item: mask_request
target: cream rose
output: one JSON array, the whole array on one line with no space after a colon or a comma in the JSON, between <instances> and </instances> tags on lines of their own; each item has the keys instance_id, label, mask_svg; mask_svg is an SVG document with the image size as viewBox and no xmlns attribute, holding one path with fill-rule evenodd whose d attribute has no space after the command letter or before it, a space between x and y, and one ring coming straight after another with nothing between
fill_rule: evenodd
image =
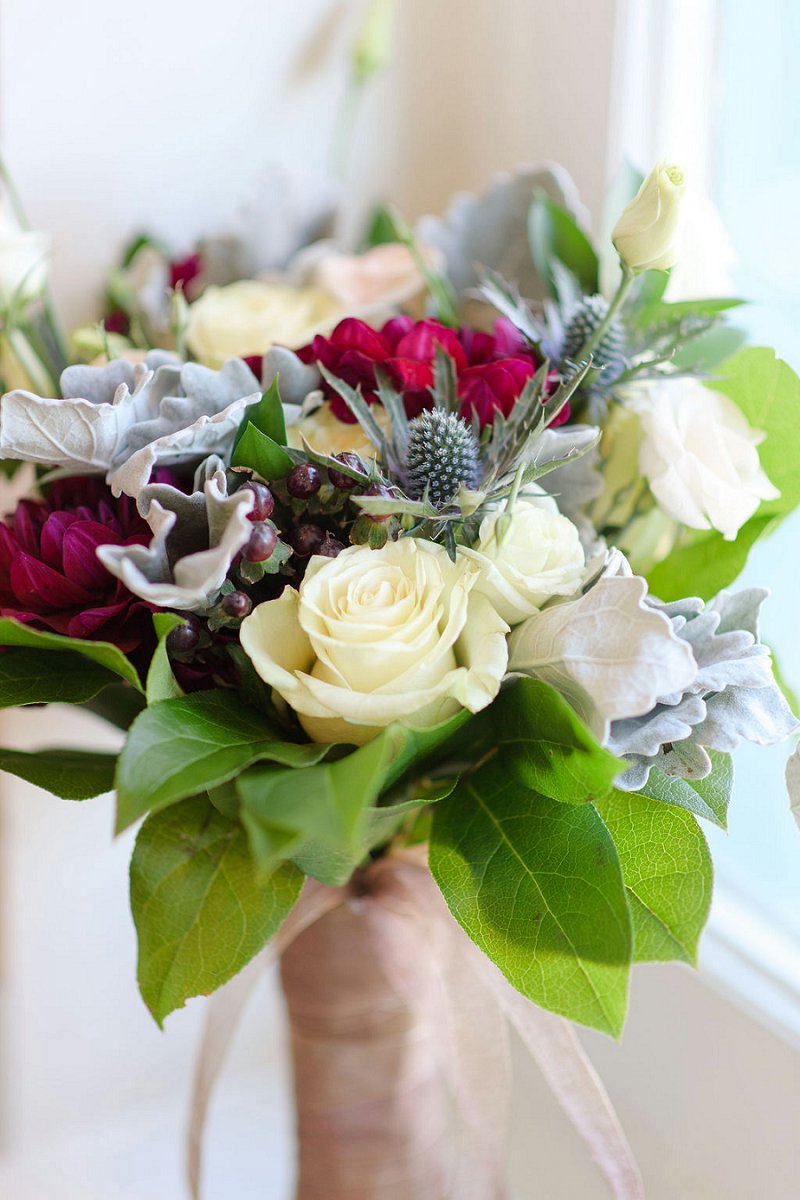
<instances>
[{"instance_id":1,"label":"cream rose","mask_svg":"<svg viewBox=\"0 0 800 1200\"><path fill-rule=\"evenodd\" d=\"M306 344L316 333L329 331L345 315L338 301L318 287L294 287L286 284L255 280L244 280L223 287L209 286L200 298L189 306L186 341L193 354L210 366L219 367L229 358L263 354L274 344L295 348Z\"/></svg>"},{"instance_id":2,"label":"cream rose","mask_svg":"<svg viewBox=\"0 0 800 1200\"><path fill-rule=\"evenodd\" d=\"M685 188L684 174L678 167L660 161L649 173L635 197L623 210L612 232L612 241L622 260L633 271L666 270L675 265L679 255L681 227L681 203Z\"/></svg>"},{"instance_id":3,"label":"cream rose","mask_svg":"<svg viewBox=\"0 0 800 1200\"><path fill-rule=\"evenodd\" d=\"M576 526L558 512L556 503L550 496L519 496L513 507L508 527L503 536L498 537L498 523L505 509L505 505L487 514L481 522L477 546L473 548L460 547L460 555L474 562L481 569L476 589L487 597L504 621L513 626L535 613L553 596L572 596L578 591L585 575L585 557Z\"/></svg>"},{"instance_id":4,"label":"cream rose","mask_svg":"<svg viewBox=\"0 0 800 1200\"><path fill-rule=\"evenodd\" d=\"M287 586L280 598L260 604L240 627L241 643L259 675L295 710L305 730L314 741L364 744L386 726L398 720L419 727L432 726L463 708L478 712L495 698L507 666L506 626L485 597L474 590L480 570L464 558L453 564L441 546L407 536L376 551L360 545L348 548L335 559L312 557L299 591Z\"/></svg>"},{"instance_id":5,"label":"cream rose","mask_svg":"<svg viewBox=\"0 0 800 1200\"><path fill-rule=\"evenodd\" d=\"M375 457L377 450L358 423L342 422L332 411L327 401L307 416L302 417L287 428L287 444L294 449L303 449L303 439L318 453L333 455L348 451L357 453L365 462ZM378 424L388 435L391 431L391 424L388 414L381 404L372 405L372 413Z\"/></svg>"},{"instance_id":6,"label":"cream rose","mask_svg":"<svg viewBox=\"0 0 800 1200\"><path fill-rule=\"evenodd\" d=\"M639 455L640 468L662 510L675 520L695 529L718 529L726 540L734 540L740 528L754 514L763 500L775 499L780 495L761 468L757 447L766 435L751 427L737 405L725 395L710 390L696 379L675 379L657 383L628 403L641 416L642 436Z\"/></svg>"}]
</instances>

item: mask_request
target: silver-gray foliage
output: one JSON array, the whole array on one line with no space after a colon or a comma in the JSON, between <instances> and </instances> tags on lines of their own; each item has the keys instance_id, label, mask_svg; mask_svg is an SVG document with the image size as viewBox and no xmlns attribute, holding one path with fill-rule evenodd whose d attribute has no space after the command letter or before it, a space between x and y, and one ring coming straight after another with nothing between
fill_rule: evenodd
<instances>
[{"instance_id":1,"label":"silver-gray foliage","mask_svg":"<svg viewBox=\"0 0 800 1200\"><path fill-rule=\"evenodd\" d=\"M765 589L751 588L734 593L722 590L708 605L696 597L665 604L650 597L648 603L668 616L676 634L690 646L698 666L697 678L686 692L662 696L650 712L638 718L612 722L608 747L631 765L615 782L622 790L634 791L644 786L653 766L668 775L700 780L710 773L712 764L707 749L730 752L744 740L764 745L780 741L800 728L774 678L770 650L759 641L759 611L769 593Z\"/></svg>"},{"instance_id":2,"label":"silver-gray foliage","mask_svg":"<svg viewBox=\"0 0 800 1200\"><path fill-rule=\"evenodd\" d=\"M555 164L540 168L522 167L513 174L497 176L486 191L478 195L460 193L454 196L444 217L425 216L418 222L415 232L420 244L438 249L444 257L445 273L458 293L476 287L484 270L493 271L514 282L527 299L542 300L547 292L546 285L534 266L528 239L528 219L535 189L542 189L557 203L573 210L580 208L574 183L566 172Z\"/></svg>"}]
</instances>

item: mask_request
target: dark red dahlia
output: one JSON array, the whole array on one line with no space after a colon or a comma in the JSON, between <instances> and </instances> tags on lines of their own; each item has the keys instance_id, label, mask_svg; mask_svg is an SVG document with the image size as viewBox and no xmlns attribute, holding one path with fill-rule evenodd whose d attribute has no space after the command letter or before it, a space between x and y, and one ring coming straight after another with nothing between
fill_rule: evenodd
<instances>
[{"instance_id":1,"label":"dark red dahlia","mask_svg":"<svg viewBox=\"0 0 800 1200\"><path fill-rule=\"evenodd\" d=\"M100 479L82 477L56 482L44 501L21 500L13 514L0 524L0 615L69 637L110 641L126 653L140 651L144 657L155 644L150 606L135 596L106 570L95 555L98 545L149 544L153 533L138 513L134 501L124 496L117 499Z\"/></svg>"},{"instance_id":2,"label":"dark red dahlia","mask_svg":"<svg viewBox=\"0 0 800 1200\"><path fill-rule=\"evenodd\" d=\"M503 318L496 320L492 334L467 328L451 329L433 320L416 321L406 316L392 318L378 331L357 318L344 319L333 331L330 337L316 336L312 343L297 352L305 363L318 362L354 387L360 386L368 403L377 401L375 366L382 365L395 387L403 393L407 414L412 418L431 405L430 389L433 383L433 367L437 344L449 354L455 365L462 415L469 420L476 413L481 426L491 423L497 410L508 416L527 381L536 372L537 364L529 346L511 323ZM332 389L326 388L335 415L343 421L352 422L353 418L344 402Z\"/></svg>"},{"instance_id":3,"label":"dark red dahlia","mask_svg":"<svg viewBox=\"0 0 800 1200\"><path fill-rule=\"evenodd\" d=\"M189 301L197 299L198 282L203 270L203 261L199 252L194 252L180 259L174 260L169 264L170 276L170 287L174 290L180 287Z\"/></svg>"}]
</instances>

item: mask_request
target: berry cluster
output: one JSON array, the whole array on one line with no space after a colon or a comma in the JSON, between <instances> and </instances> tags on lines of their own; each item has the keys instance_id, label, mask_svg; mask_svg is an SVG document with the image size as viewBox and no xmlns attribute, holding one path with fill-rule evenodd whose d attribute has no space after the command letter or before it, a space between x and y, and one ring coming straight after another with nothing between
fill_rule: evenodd
<instances>
[{"instance_id":1,"label":"berry cluster","mask_svg":"<svg viewBox=\"0 0 800 1200\"><path fill-rule=\"evenodd\" d=\"M249 539L232 564L216 605L202 620L192 614L168 636L169 656L180 666L182 684L189 671L204 679L198 686L214 686L231 666L224 647L235 644L237 627L259 602L277 597L286 585L297 586L301 582L307 562L314 554L334 558L350 543L383 544L399 530L399 522L390 516L369 516L352 501L363 495L391 498L392 493L385 483L372 478L357 454L345 452L334 456L342 469L309 461L297 462L283 479L265 483L250 477L251 473L237 469L229 472L231 490L248 490L254 497L248 516L253 528Z\"/></svg>"}]
</instances>

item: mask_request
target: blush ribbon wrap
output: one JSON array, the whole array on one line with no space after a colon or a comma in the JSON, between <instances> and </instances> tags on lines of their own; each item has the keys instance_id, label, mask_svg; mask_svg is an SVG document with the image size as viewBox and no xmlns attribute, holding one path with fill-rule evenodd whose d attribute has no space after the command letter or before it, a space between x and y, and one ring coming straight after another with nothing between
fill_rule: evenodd
<instances>
[{"instance_id":1,"label":"blush ribbon wrap","mask_svg":"<svg viewBox=\"0 0 800 1200\"><path fill-rule=\"evenodd\" d=\"M267 965L280 958L291 1033L298 1132L297 1200L505 1200L511 1089L508 1026L514 1027L603 1174L614 1200L644 1200L643 1184L633 1155L606 1093L571 1024L522 997L465 934L450 913L428 869L423 846L378 859L338 889L308 881L297 904L265 951L210 999L194 1077L187 1144L187 1165L191 1200L201 1200L202 1143L210 1098L246 1003Z\"/></svg>"}]
</instances>

